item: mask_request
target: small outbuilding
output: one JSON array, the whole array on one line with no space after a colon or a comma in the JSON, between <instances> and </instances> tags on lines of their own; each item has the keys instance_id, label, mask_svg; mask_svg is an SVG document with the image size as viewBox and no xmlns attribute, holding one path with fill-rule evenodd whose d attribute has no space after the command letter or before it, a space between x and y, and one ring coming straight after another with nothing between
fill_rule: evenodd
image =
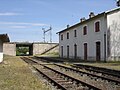
<instances>
[{"instance_id":1,"label":"small outbuilding","mask_svg":"<svg viewBox=\"0 0 120 90\"><path fill-rule=\"evenodd\" d=\"M3 43L8 42L10 42L10 40L7 34L0 34L0 64L3 60Z\"/></svg>"}]
</instances>

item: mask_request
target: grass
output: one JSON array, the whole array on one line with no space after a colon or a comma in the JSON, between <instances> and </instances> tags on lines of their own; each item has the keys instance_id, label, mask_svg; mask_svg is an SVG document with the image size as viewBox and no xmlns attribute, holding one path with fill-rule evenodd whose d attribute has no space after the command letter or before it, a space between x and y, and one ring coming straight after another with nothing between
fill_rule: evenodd
<instances>
[{"instance_id":1,"label":"grass","mask_svg":"<svg viewBox=\"0 0 120 90\"><path fill-rule=\"evenodd\" d=\"M105 62L107 63L103 62L89 61L90 62L86 61L82 61L84 60L80 61L79 59L74 60L74 59L61 58L53 56L50 58L57 59L60 61L63 61L65 64L70 65L76 63L78 63L88 65L99 67L108 68L108 69L119 70L120 72L120 61L115 61Z\"/></svg>"},{"instance_id":2,"label":"grass","mask_svg":"<svg viewBox=\"0 0 120 90\"><path fill-rule=\"evenodd\" d=\"M105 63L101 62L97 62L95 63L82 63L82 64L95 66L100 67L109 68L110 69L119 70L120 72L120 62L109 62Z\"/></svg>"},{"instance_id":3,"label":"grass","mask_svg":"<svg viewBox=\"0 0 120 90\"><path fill-rule=\"evenodd\" d=\"M46 56L44 57L50 57L54 59L58 59L59 60L64 61L65 64L70 65L74 63L79 63L87 65L97 66L98 67L102 67L115 70L120 70L120 61L108 61L110 62L107 61L106 63L102 61L103 62L90 61L86 61L78 59L74 59L68 58L70 59L66 58L60 58L58 53L47 53L49 54L39 55L34 55L37 56L42 56L40 57L44 56L42 57Z\"/></svg>"},{"instance_id":4,"label":"grass","mask_svg":"<svg viewBox=\"0 0 120 90\"><path fill-rule=\"evenodd\" d=\"M48 90L44 84L44 83L41 82L32 72L29 68L28 64L27 64L18 57L6 56L4 56L4 60L0 65L0 90Z\"/></svg>"},{"instance_id":5,"label":"grass","mask_svg":"<svg viewBox=\"0 0 120 90\"><path fill-rule=\"evenodd\" d=\"M41 55L38 54L34 56L40 56L43 57L41 56L52 57L59 57L59 53L57 52L50 52L52 53L48 53Z\"/></svg>"}]
</instances>

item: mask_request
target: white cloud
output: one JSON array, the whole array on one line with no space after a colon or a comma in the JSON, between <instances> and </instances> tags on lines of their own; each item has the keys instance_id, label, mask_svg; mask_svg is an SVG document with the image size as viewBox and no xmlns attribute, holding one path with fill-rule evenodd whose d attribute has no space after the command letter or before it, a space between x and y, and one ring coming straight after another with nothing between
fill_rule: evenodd
<instances>
[{"instance_id":1,"label":"white cloud","mask_svg":"<svg viewBox=\"0 0 120 90\"><path fill-rule=\"evenodd\" d=\"M49 26L47 24L35 23L31 23L32 26Z\"/></svg>"},{"instance_id":2,"label":"white cloud","mask_svg":"<svg viewBox=\"0 0 120 90\"><path fill-rule=\"evenodd\" d=\"M46 24L40 23L33 23L19 22L0 22L0 27L3 26L1 27L5 26L3 27L7 28L20 29L22 29L34 27L47 26L51 26Z\"/></svg>"},{"instance_id":3,"label":"white cloud","mask_svg":"<svg viewBox=\"0 0 120 90\"><path fill-rule=\"evenodd\" d=\"M12 16L23 15L23 14L10 12L6 12L4 13L0 13L0 16Z\"/></svg>"},{"instance_id":4,"label":"white cloud","mask_svg":"<svg viewBox=\"0 0 120 90\"><path fill-rule=\"evenodd\" d=\"M20 22L0 22L0 25L20 25L33 26L49 26L49 25L41 23L32 23Z\"/></svg>"},{"instance_id":5,"label":"white cloud","mask_svg":"<svg viewBox=\"0 0 120 90\"><path fill-rule=\"evenodd\" d=\"M10 28L21 29L30 28L27 26L10 26Z\"/></svg>"}]
</instances>

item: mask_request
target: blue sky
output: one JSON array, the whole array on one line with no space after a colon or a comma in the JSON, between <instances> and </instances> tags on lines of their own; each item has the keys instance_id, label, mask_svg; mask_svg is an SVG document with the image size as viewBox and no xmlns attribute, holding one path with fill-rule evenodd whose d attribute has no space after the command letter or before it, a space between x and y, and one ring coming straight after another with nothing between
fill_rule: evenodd
<instances>
[{"instance_id":1,"label":"blue sky","mask_svg":"<svg viewBox=\"0 0 120 90\"><path fill-rule=\"evenodd\" d=\"M43 33L42 28L45 28L45 30L49 29L50 26L52 26L52 38L53 42L58 42L58 35L55 33L65 28L67 24L72 25L79 22L80 20L80 18L84 17L88 18L88 16L91 11L95 13L96 14L101 13L105 11L110 10L114 8L116 8L116 0L0 0L0 33L8 33L9 36L11 41L17 42L21 41L38 42L43 42ZM49 33L46 33L46 41L49 41Z\"/></svg>"}]
</instances>

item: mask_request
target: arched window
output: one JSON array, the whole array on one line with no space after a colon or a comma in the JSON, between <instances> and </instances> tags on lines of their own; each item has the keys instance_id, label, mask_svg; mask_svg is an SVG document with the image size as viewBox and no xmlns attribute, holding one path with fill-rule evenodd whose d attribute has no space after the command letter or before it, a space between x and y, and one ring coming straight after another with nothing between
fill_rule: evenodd
<instances>
[{"instance_id":1,"label":"arched window","mask_svg":"<svg viewBox=\"0 0 120 90\"><path fill-rule=\"evenodd\" d=\"M67 39L69 39L69 32L67 32Z\"/></svg>"},{"instance_id":2,"label":"arched window","mask_svg":"<svg viewBox=\"0 0 120 90\"><path fill-rule=\"evenodd\" d=\"M87 26L84 26L83 29L83 35L86 35L87 33Z\"/></svg>"},{"instance_id":3,"label":"arched window","mask_svg":"<svg viewBox=\"0 0 120 90\"><path fill-rule=\"evenodd\" d=\"M61 36L61 40L63 40L63 33Z\"/></svg>"},{"instance_id":4,"label":"arched window","mask_svg":"<svg viewBox=\"0 0 120 90\"><path fill-rule=\"evenodd\" d=\"M74 30L74 37L77 37L77 32L78 31Z\"/></svg>"},{"instance_id":5,"label":"arched window","mask_svg":"<svg viewBox=\"0 0 120 90\"><path fill-rule=\"evenodd\" d=\"M100 30L100 21L96 21L98 22L95 22L95 32L99 32Z\"/></svg>"}]
</instances>

